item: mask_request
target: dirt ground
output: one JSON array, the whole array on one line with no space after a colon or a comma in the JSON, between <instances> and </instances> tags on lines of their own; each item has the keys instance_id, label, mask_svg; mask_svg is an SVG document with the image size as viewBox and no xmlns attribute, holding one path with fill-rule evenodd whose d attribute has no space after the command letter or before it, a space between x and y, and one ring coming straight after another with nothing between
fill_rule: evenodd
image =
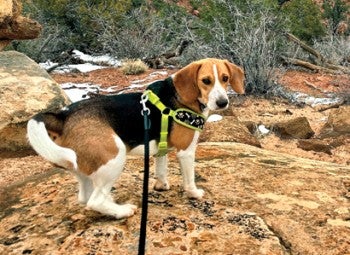
<instances>
[{"instance_id":1,"label":"dirt ground","mask_svg":"<svg viewBox=\"0 0 350 255\"><path fill-rule=\"evenodd\" d=\"M262 124L268 128L272 123L279 121L302 116L307 117L316 137L327 120L330 110L323 111L319 111L307 105L294 105L283 99L278 98L272 99L266 99L249 96L239 96L232 98L231 111L226 111L225 115L234 115L241 121L252 121L259 125ZM122 89L128 87L131 83L144 80L148 82L152 80L163 79L177 70L150 70L140 75L125 75L117 68L106 68L86 73L52 74L53 79L60 84L68 82L79 83L87 83L98 84L104 87L116 86ZM287 72L281 77L279 82L291 90L306 93L311 95L322 96L330 92L337 93L350 93L349 89L350 80L349 75L334 75L304 72L291 70ZM32 176L44 172L50 168L50 164L39 157L32 151L12 152L0 152L0 168L3 169L0 173L0 186L6 186L22 180L29 176ZM343 164L350 164L350 145L346 144L333 149L331 154L320 152L308 151L298 148L296 139L282 139L274 134L270 133L263 136L259 136L259 140L263 148L275 151L312 159ZM32 163L30 169L25 163L29 159ZM151 74L157 73L149 78ZM33 168L33 164L38 166Z\"/></svg>"}]
</instances>

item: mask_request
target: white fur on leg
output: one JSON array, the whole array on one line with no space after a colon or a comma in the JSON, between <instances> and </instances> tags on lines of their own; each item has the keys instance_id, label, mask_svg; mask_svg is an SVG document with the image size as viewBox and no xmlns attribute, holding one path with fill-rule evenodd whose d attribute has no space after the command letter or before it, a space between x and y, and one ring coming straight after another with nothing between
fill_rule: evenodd
<instances>
[{"instance_id":1,"label":"white fur on leg","mask_svg":"<svg viewBox=\"0 0 350 255\"><path fill-rule=\"evenodd\" d=\"M167 166L168 162L166 154L165 156L160 157L156 157L156 174L157 180L154 186L154 189L158 191L165 191L170 189L170 186L167 179L167 175L168 171Z\"/></svg>"},{"instance_id":2,"label":"white fur on leg","mask_svg":"<svg viewBox=\"0 0 350 255\"><path fill-rule=\"evenodd\" d=\"M189 147L185 150L182 150L177 153L177 157L179 161L183 179L184 190L186 191L188 197L190 198L194 198L198 199L202 198L204 194L204 190L200 189L197 188L195 182L194 161L195 157L195 153L197 141L199 136L199 132L196 132L194 136L193 140Z\"/></svg>"},{"instance_id":3,"label":"white fur on leg","mask_svg":"<svg viewBox=\"0 0 350 255\"><path fill-rule=\"evenodd\" d=\"M116 136L115 139L117 146L119 150L118 155L113 159L109 161L104 165L99 168L96 172L90 175L94 185L94 189L88 201L87 207L91 209L99 212L103 214L112 216L118 219L132 216L137 208L135 205L127 204L123 205L119 205L114 203L110 195L110 191L115 181L120 175L124 167L126 159L126 148L120 138Z\"/></svg>"},{"instance_id":4,"label":"white fur on leg","mask_svg":"<svg viewBox=\"0 0 350 255\"><path fill-rule=\"evenodd\" d=\"M132 216L137 208L135 205L129 204L119 205L111 201L109 194L105 194L103 193L103 189L97 188L96 187L90 198L87 205L88 208L99 212L103 214L112 216L118 219L124 218Z\"/></svg>"},{"instance_id":5,"label":"white fur on leg","mask_svg":"<svg viewBox=\"0 0 350 255\"><path fill-rule=\"evenodd\" d=\"M77 178L79 184L79 188L78 201L80 204L87 204L88 201L94 189L92 180L87 176L84 174L77 171L74 172L74 174Z\"/></svg>"}]
</instances>

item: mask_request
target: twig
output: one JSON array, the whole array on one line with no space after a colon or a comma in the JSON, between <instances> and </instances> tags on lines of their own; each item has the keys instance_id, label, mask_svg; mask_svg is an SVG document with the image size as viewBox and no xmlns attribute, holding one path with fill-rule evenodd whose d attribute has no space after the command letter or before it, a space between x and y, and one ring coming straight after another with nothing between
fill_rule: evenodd
<instances>
[{"instance_id":1,"label":"twig","mask_svg":"<svg viewBox=\"0 0 350 255\"><path fill-rule=\"evenodd\" d=\"M323 92L322 89L321 89L317 87L312 83L305 80L304 79L304 83L309 87L315 90L317 90L321 92Z\"/></svg>"}]
</instances>

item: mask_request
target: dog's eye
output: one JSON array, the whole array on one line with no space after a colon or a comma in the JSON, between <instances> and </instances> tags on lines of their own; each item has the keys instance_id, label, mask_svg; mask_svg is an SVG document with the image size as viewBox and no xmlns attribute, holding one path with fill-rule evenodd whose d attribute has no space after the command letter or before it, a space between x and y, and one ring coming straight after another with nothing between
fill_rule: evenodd
<instances>
[{"instance_id":1,"label":"dog's eye","mask_svg":"<svg viewBox=\"0 0 350 255\"><path fill-rule=\"evenodd\" d=\"M207 85L210 85L211 83L210 79L209 78L206 78L202 79L202 82Z\"/></svg>"},{"instance_id":2,"label":"dog's eye","mask_svg":"<svg viewBox=\"0 0 350 255\"><path fill-rule=\"evenodd\" d=\"M222 82L227 82L228 80L228 76L224 75L226 76L223 76L222 80L224 81Z\"/></svg>"}]
</instances>

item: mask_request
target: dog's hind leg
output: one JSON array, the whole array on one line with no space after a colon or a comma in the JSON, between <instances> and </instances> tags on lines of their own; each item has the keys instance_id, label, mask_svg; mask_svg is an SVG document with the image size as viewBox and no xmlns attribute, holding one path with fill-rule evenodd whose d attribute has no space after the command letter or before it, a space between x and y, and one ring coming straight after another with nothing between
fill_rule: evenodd
<instances>
[{"instance_id":1,"label":"dog's hind leg","mask_svg":"<svg viewBox=\"0 0 350 255\"><path fill-rule=\"evenodd\" d=\"M158 191L165 191L170 189L170 186L168 182L167 177L168 171L167 166L168 162L166 154L165 156L157 157L156 158L156 171L155 169L157 180L154 186L154 189Z\"/></svg>"},{"instance_id":2,"label":"dog's hind leg","mask_svg":"<svg viewBox=\"0 0 350 255\"><path fill-rule=\"evenodd\" d=\"M110 191L115 181L121 174L126 160L126 148L124 144L119 137L116 136L115 139L117 146L118 150L118 154L115 158L110 160L105 164L99 167L97 171L91 174L90 177L93 181L94 189L87 203L87 207L91 209L107 215L113 216L118 219L128 217L133 215L137 207L134 205L129 204L119 205L113 202L113 199L111 198Z\"/></svg>"}]
</instances>

